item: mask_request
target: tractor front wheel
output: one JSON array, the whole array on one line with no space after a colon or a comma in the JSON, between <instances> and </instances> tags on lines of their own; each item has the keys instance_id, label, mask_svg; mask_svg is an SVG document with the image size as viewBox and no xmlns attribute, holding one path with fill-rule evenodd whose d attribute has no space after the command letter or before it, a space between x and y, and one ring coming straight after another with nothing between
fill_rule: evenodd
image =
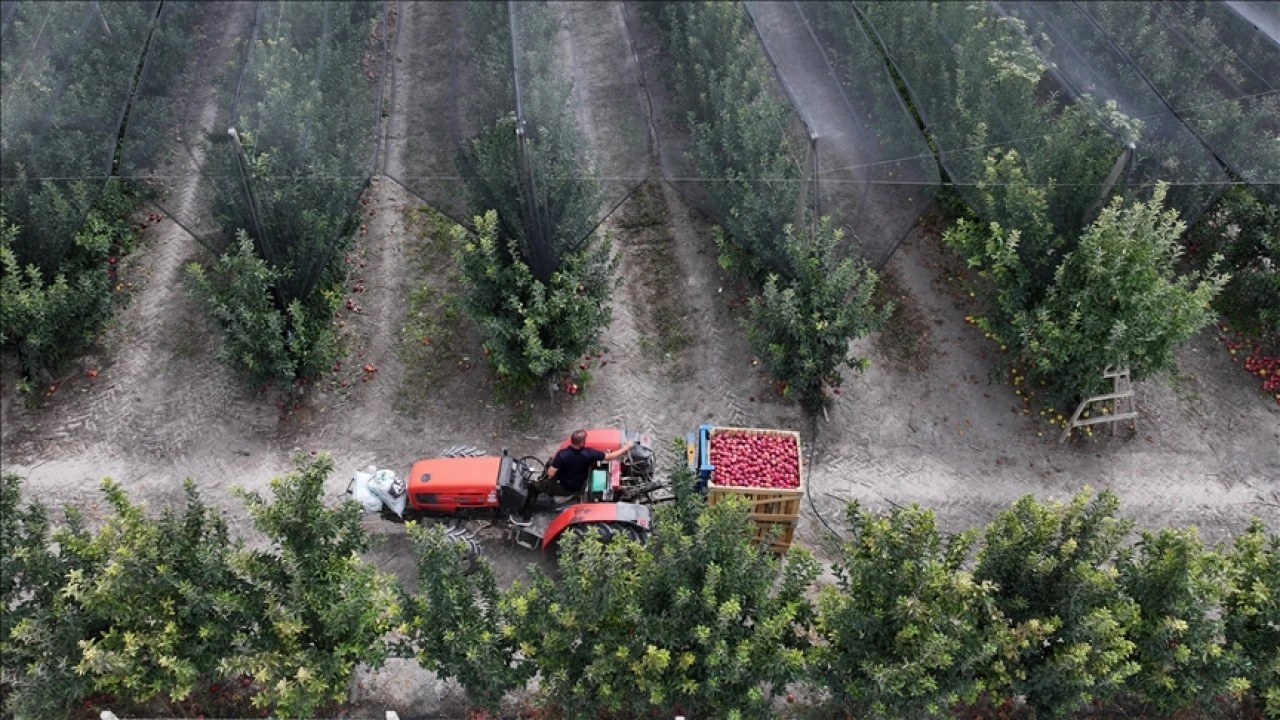
<instances>
[{"instance_id":1,"label":"tractor front wheel","mask_svg":"<svg viewBox=\"0 0 1280 720\"><path fill-rule=\"evenodd\" d=\"M576 537L580 541L591 534L600 539L603 544L618 538L625 538L643 544L648 533L628 523L595 522L571 525L548 547L552 557L558 561L566 538L570 536Z\"/></svg>"}]
</instances>

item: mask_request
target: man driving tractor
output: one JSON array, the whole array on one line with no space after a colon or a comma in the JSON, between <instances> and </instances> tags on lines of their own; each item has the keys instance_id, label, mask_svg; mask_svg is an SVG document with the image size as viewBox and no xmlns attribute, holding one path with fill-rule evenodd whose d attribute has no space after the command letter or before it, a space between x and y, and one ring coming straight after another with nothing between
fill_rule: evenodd
<instances>
[{"instance_id":1,"label":"man driving tractor","mask_svg":"<svg viewBox=\"0 0 1280 720\"><path fill-rule=\"evenodd\" d=\"M530 518L539 494L544 493L554 496L570 496L578 494L586 482L592 469L597 463L610 461L622 457L637 444L631 439L617 449L607 453L593 448L586 448L587 430L579 429L571 433L569 445L558 452L547 466L545 474L530 485L525 505L520 515L526 520Z\"/></svg>"}]
</instances>

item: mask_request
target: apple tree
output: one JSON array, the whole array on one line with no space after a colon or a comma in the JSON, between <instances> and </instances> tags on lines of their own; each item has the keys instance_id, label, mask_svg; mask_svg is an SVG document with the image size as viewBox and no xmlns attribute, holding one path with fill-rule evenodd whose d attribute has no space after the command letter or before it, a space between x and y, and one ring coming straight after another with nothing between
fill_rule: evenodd
<instances>
[{"instance_id":1,"label":"apple tree","mask_svg":"<svg viewBox=\"0 0 1280 720\"><path fill-rule=\"evenodd\" d=\"M537 572L528 586L516 589L510 599L521 656L537 665L544 701L568 717L594 717L685 714L692 717L773 718L770 697L801 675L812 609L805 593L817 575L818 565L805 550L794 546L782 562L752 540L754 527L741 503L727 502L709 506L692 490L693 478L686 468L675 472L676 503L660 507L646 546L618 536L606 544L590 533L579 542L570 541L561 556L557 576Z\"/></svg>"},{"instance_id":2,"label":"apple tree","mask_svg":"<svg viewBox=\"0 0 1280 720\"><path fill-rule=\"evenodd\" d=\"M846 509L851 538L844 542L834 568L839 588L825 588L820 599L817 629L821 641L814 647L809 664L811 678L829 688L834 704L844 712L871 718L950 717L954 703L976 701L981 694L1004 695L1008 686L1021 640L1009 628L995 601L995 588L990 581L977 582L964 566L977 534L973 532L945 538L937 531L933 511L915 507L895 507L883 514L870 513L854 501Z\"/></svg>"},{"instance_id":3,"label":"apple tree","mask_svg":"<svg viewBox=\"0 0 1280 720\"><path fill-rule=\"evenodd\" d=\"M1103 369L1110 365L1128 367L1135 381L1170 369L1175 365L1174 350L1216 317L1211 304L1228 278L1210 270L1179 276L1174 269L1182 248L1177 240L1186 226L1178 220L1176 211L1162 209L1167 186L1161 184L1150 201L1127 204L1116 198L1101 214L1059 266L1043 303L1020 314L1015 321L1030 379L1048 382L1060 399L1070 399L1097 394L1104 389Z\"/></svg>"},{"instance_id":4,"label":"apple tree","mask_svg":"<svg viewBox=\"0 0 1280 720\"><path fill-rule=\"evenodd\" d=\"M406 647L423 668L456 680L464 687L471 702L488 710L496 710L506 692L523 686L536 669L532 662L518 659L515 610L512 596L500 590L491 564L481 557L473 571L468 572L468 549L451 539L442 525L421 526L412 523L409 530L416 558L417 582L415 592L405 592L402 603L404 617L399 632L406 637Z\"/></svg>"},{"instance_id":5,"label":"apple tree","mask_svg":"<svg viewBox=\"0 0 1280 720\"><path fill-rule=\"evenodd\" d=\"M1143 531L1138 546L1119 563L1121 582L1127 594L1139 603L1140 613L1129 634L1135 646L1134 659L1139 663L1139 671L1125 681L1129 693L1153 707L1164 716L1185 708L1208 707L1217 697L1230 693L1238 694L1247 683L1236 675L1236 658L1224 641L1225 621L1221 610L1232 586L1225 557L1203 547L1194 528L1182 530Z\"/></svg>"},{"instance_id":6,"label":"apple tree","mask_svg":"<svg viewBox=\"0 0 1280 720\"><path fill-rule=\"evenodd\" d=\"M593 346L612 318L609 302L617 282L610 238L591 238L574 252L564 255L546 282L537 278L523 257L518 240L500 234L498 213L491 210L475 219L476 231L473 236L457 225L454 230L457 262L466 284L462 301L480 329L486 355L502 383L515 387L526 387L570 367Z\"/></svg>"},{"instance_id":7,"label":"apple tree","mask_svg":"<svg viewBox=\"0 0 1280 720\"><path fill-rule=\"evenodd\" d=\"M240 372L253 384L287 385L297 378L314 377L328 370L338 351L338 341L332 318L338 308L339 296L322 292L306 301L312 305L323 304L328 308L322 312L307 307L302 300L293 299L283 311L275 304L273 287L282 274L260 257L247 233L241 229L235 243L207 269L194 262L186 267L190 291L211 318L224 329L223 344L218 353L219 359Z\"/></svg>"},{"instance_id":8,"label":"apple tree","mask_svg":"<svg viewBox=\"0 0 1280 720\"><path fill-rule=\"evenodd\" d=\"M101 627L61 592L69 580L93 575L101 560L92 554L92 538L76 508L68 508L62 527L52 529L45 506L36 500L20 506L22 478L9 472L0 476L0 606L0 667L9 685L1 709L22 717L54 717L68 714L73 706L92 693L92 680L75 672L80 640L91 636Z\"/></svg>"},{"instance_id":9,"label":"apple tree","mask_svg":"<svg viewBox=\"0 0 1280 720\"><path fill-rule=\"evenodd\" d=\"M107 478L101 486L113 513L93 537L94 553L104 561L93 577L71 578L62 593L107 627L99 635L83 638L76 672L93 680L94 690L139 703L158 697L181 701L203 683L223 677L222 662L234 652L243 631L257 621L246 583L235 572L230 561L238 546L230 541L226 520L203 502L190 479L184 485L186 503L181 513L166 509L159 517L150 517L143 506L130 502L120 485Z\"/></svg>"},{"instance_id":10,"label":"apple tree","mask_svg":"<svg viewBox=\"0 0 1280 720\"><path fill-rule=\"evenodd\" d=\"M229 540L225 521L204 503L188 480L183 510L166 510L157 517L131 502L118 484L108 478L101 485L111 512L100 528L90 533L73 512L65 525L49 535L42 507L35 503L14 514L4 507L5 575L21 595L5 598L4 654L7 668L20 678L9 708L19 716L65 716L74 704L98 694L138 704L157 698L168 701L187 699L200 684L223 676L222 662L233 653L243 630L255 624L243 582L236 575L229 561L236 548ZM5 505L16 485L5 479ZM15 536L19 541L15 548L7 544Z\"/></svg>"},{"instance_id":11,"label":"apple tree","mask_svg":"<svg viewBox=\"0 0 1280 720\"><path fill-rule=\"evenodd\" d=\"M1265 715L1280 715L1280 589L1280 536L1256 518L1242 535L1237 537L1229 555L1234 583L1225 603L1226 638L1232 650L1238 653L1242 663L1243 673L1251 685L1253 695L1262 707Z\"/></svg>"},{"instance_id":12,"label":"apple tree","mask_svg":"<svg viewBox=\"0 0 1280 720\"><path fill-rule=\"evenodd\" d=\"M1231 186L1224 194L1213 210L1205 215L1188 233L1188 256L1194 265L1207 265L1217 253L1223 255L1223 268L1232 275L1215 302L1215 307L1235 327L1258 337L1269 347L1280 350L1280 205L1266 200L1245 186Z\"/></svg>"},{"instance_id":13,"label":"apple tree","mask_svg":"<svg viewBox=\"0 0 1280 720\"><path fill-rule=\"evenodd\" d=\"M263 689L254 699L255 705L289 716L311 716L327 702L344 700L357 665L379 666L386 658L385 636L396 624L400 609L394 580L359 557L370 545L362 526L360 506L350 500L335 509L324 505L324 484L333 471L333 461L326 455L295 458L295 470L271 480L272 500L237 487L236 491L246 502L255 528L269 540L270 548L239 552L232 562L247 581L252 614L259 618L236 653L223 664L225 671L249 674Z\"/></svg>"},{"instance_id":14,"label":"apple tree","mask_svg":"<svg viewBox=\"0 0 1280 720\"><path fill-rule=\"evenodd\" d=\"M988 526L975 571L975 581L994 585L996 605L1018 632L1031 636L1045 635L1043 641L1027 643L1018 653L1018 668L1012 684L1014 693L1024 695L1038 718L1065 718L1093 700L1110 701L1139 669L1133 656L1137 647L1128 634L1140 617L1138 605L1125 591L1115 565L1121 545L1132 524L1116 517L1118 499L1108 491L1095 495L1087 488L1068 502L1041 503L1032 496L1023 497Z\"/></svg>"},{"instance_id":15,"label":"apple tree","mask_svg":"<svg viewBox=\"0 0 1280 720\"><path fill-rule=\"evenodd\" d=\"M747 316L742 321L752 349L764 359L773 377L782 382L808 412L817 413L827 403L826 387L840 385L842 368L864 369L870 361L850 355L849 340L869 334L882 326L892 307L876 307L872 300L878 279L875 271L856 259L837 257L843 233L824 217L813 233L798 231L788 224L784 229L788 274L769 274L760 294L749 299Z\"/></svg>"}]
</instances>

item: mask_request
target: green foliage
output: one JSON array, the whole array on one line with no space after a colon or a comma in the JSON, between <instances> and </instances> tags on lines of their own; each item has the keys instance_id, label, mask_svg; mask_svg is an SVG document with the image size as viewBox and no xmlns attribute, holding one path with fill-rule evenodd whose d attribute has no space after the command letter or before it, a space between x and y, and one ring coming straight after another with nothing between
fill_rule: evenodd
<instances>
[{"instance_id":1,"label":"green foliage","mask_svg":"<svg viewBox=\"0 0 1280 720\"><path fill-rule=\"evenodd\" d=\"M740 2L710 3L668 3L661 5L662 40L675 65L670 78L687 112L691 139L689 157L701 177L715 180L704 187L718 220L730 240L756 257L756 261L781 274L789 274L785 248L780 242L785 224L796 221L796 203L801 186L801 169L797 159L799 153L790 139L797 121L788 106L763 83L773 74Z\"/></svg>"},{"instance_id":2,"label":"green foliage","mask_svg":"<svg viewBox=\"0 0 1280 720\"><path fill-rule=\"evenodd\" d=\"M27 168L20 166L15 168L16 178L13 184L6 182L0 192L0 210L12 225L6 232L6 243L14 254L18 263L25 267L36 267L40 278L47 279L55 277L63 261L73 251L79 226L84 223L94 203L94 192L100 188L84 181L60 182L27 179Z\"/></svg>"},{"instance_id":3,"label":"green foliage","mask_svg":"<svg viewBox=\"0 0 1280 720\"><path fill-rule=\"evenodd\" d=\"M532 198L528 192L528 184L521 176L515 117L509 114L500 118L467 145L460 162L467 179L470 207L479 214L490 209L497 211L499 237L513 241L521 261L528 265L536 278L544 282L581 246L596 225L596 214L603 200L602 186L595 178L582 173L583 162L577 150L584 142L571 118L558 118L551 124L527 128L525 147L537 178Z\"/></svg>"},{"instance_id":4,"label":"green foliage","mask_svg":"<svg viewBox=\"0 0 1280 720\"><path fill-rule=\"evenodd\" d=\"M991 168L986 148L1000 144L1016 154L1018 168L1032 184L1041 185L1047 204L1045 217L1055 235L1072 236L1087 222L1086 214L1126 141L1146 142L1141 125L1119 114L1114 107L1086 108L1087 101L1067 103L1046 89L1058 85L1035 44L1042 39L1023 21L974 4L960 2L908 3L874 1L857 3L888 52L892 64L910 89L910 98L957 189L983 222L1021 230L1029 243L1030 228L1014 222L1020 206L986 202L984 196L1001 190L983 184ZM1018 194L1025 189L1010 185L1010 190Z\"/></svg>"},{"instance_id":5,"label":"green foliage","mask_svg":"<svg viewBox=\"0 0 1280 720\"><path fill-rule=\"evenodd\" d=\"M1217 205L1188 232L1188 246L1196 251L1191 259L1199 267L1218 254L1223 256L1222 269L1231 276L1213 305L1234 327L1257 336L1270 346L1280 349L1280 206L1267 201L1245 187L1233 186L1227 190Z\"/></svg>"},{"instance_id":6,"label":"green foliage","mask_svg":"<svg viewBox=\"0 0 1280 720\"><path fill-rule=\"evenodd\" d=\"M820 410L826 402L825 385L839 385L841 367L862 368L866 361L848 356L848 340L874 331L888 316L888 308L875 309L870 301L876 282L875 273L858 262L842 258L842 236L826 218L819 221L813 234L792 228L798 217L797 199L803 186L797 149L792 142L798 119L765 82L773 73L753 32L742 3L663 3L659 20L666 49L675 62L671 81L686 107L691 137L689 156L701 177L715 180L704 187L718 220L717 241L722 267L759 289L743 322L754 351L765 359L775 380L783 381L808 412Z\"/></svg>"},{"instance_id":7,"label":"green foliage","mask_svg":"<svg viewBox=\"0 0 1280 720\"><path fill-rule=\"evenodd\" d=\"M1280 113L1280 97L1264 91L1269 87L1255 69L1275 63L1275 43L1263 32L1249 32L1230 8L1213 3L1198 3L1174 8L1157 4L1086 1L1080 5L1108 29L1108 37L1140 68L1144 78L1178 113L1178 118L1220 157L1237 177L1280 200L1274 186L1275 168L1280 167L1280 140L1274 120Z\"/></svg>"},{"instance_id":8,"label":"green foliage","mask_svg":"<svg viewBox=\"0 0 1280 720\"><path fill-rule=\"evenodd\" d=\"M140 703L156 697L182 699L191 694L201 682L220 677L219 664L235 650L239 637L255 620L245 584L235 575L230 561L235 548L230 542L226 522L201 500L191 480L185 482L186 504L180 515L168 509L158 518L148 517L142 506L131 504L118 484L108 479L103 481L103 491L114 512L94 537L95 555L105 560L95 575L68 582L61 593L76 602L86 614L101 621L107 630L80 641L81 655L75 667L77 673L93 679L93 690Z\"/></svg>"},{"instance_id":9,"label":"green foliage","mask_svg":"<svg viewBox=\"0 0 1280 720\"><path fill-rule=\"evenodd\" d=\"M236 246L218 259L208 271L194 262L186 268L191 291L207 312L224 329L224 342L218 357L245 375L252 383L285 385L297 378L313 377L327 370L338 354L339 346L332 319L339 306L340 296L335 293L322 293L305 301L294 299L282 313L273 299L273 287L280 273L257 255L247 234L241 230Z\"/></svg>"},{"instance_id":10,"label":"green foliage","mask_svg":"<svg viewBox=\"0 0 1280 720\"><path fill-rule=\"evenodd\" d=\"M1241 657L1245 676L1251 685L1254 696L1269 716L1280 715L1280 536L1255 519L1244 533L1236 538L1229 558L1234 582L1225 602L1226 639L1231 649Z\"/></svg>"},{"instance_id":11,"label":"green foliage","mask_svg":"<svg viewBox=\"0 0 1280 720\"><path fill-rule=\"evenodd\" d=\"M1165 186L1157 186L1151 201L1125 205L1117 197L1072 247L1053 231L1046 217L1046 192L1022 184L1015 154L988 157L984 192L979 194L981 204L1003 205L1017 227L1006 227L994 222L985 228L964 218L947 231L943 239L990 281L993 293L991 315L979 319L979 325L1011 348L1012 355L1024 363L1031 380L1044 383L1050 403L1071 405L1080 397L1099 393L1104 388L1103 368L1112 365L1126 367L1137 380L1172 369L1176 347L1213 320L1210 304L1227 279L1211 268L1203 274L1177 275L1176 266L1181 251L1178 239L1185 225L1176 220L1176 212L1163 210Z\"/></svg>"},{"instance_id":12,"label":"green foliage","mask_svg":"<svg viewBox=\"0 0 1280 720\"><path fill-rule=\"evenodd\" d=\"M979 217L997 217L1001 219L982 225L968 219L961 219L944 233L944 241L963 256L971 267L981 268L991 280L995 291L995 310L993 319L1002 337L1010 337L1013 318L1025 308L1037 305L1046 291L1068 245L1065 237L1057 233L1048 218L1048 189L1031 183L1021 157L1015 149L1002 153L993 153L984 160L982 180L968 195Z\"/></svg>"},{"instance_id":13,"label":"green foliage","mask_svg":"<svg viewBox=\"0 0 1280 720\"><path fill-rule=\"evenodd\" d=\"M646 547L621 538L604 545L592 534L579 543L571 540L561 557L558 577L537 573L528 588L516 588L509 599L517 621L515 632L524 658L537 664L544 700L570 717L635 716L655 710L660 714L682 713L695 717L771 717L770 695L800 676L807 639L802 632L811 620L811 606L803 594L817 575L818 565L805 550L793 547L783 564L752 542L753 527L742 504L731 501L707 507L697 494L682 491L674 508L660 507ZM687 490L692 481L686 477L680 481Z\"/></svg>"},{"instance_id":14,"label":"green foliage","mask_svg":"<svg viewBox=\"0 0 1280 720\"><path fill-rule=\"evenodd\" d=\"M1115 496L1084 491L1067 504L1022 499L988 526L973 575L964 570L977 534L939 535L932 513L913 506L876 514L849 506L850 538L835 565L838 586L822 590L816 611L806 596L819 571L811 555L796 546L782 562L756 544L745 504L732 499L708 507L687 467L671 475L677 501L657 507L653 532L645 546L620 537L603 545L595 534L567 539L557 574L535 571L529 584L500 589L488 563L468 575L466 553L439 527L410 529L420 577L411 594L358 558L369 546L354 502L330 509L320 504L332 461L299 456L296 470L272 481L272 501L238 490L270 548L248 552L187 481L185 507L151 516L108 479L102 485L112 513L91 533L75 511L52 533L42 505L21 502L22 478L0 474L0 667L8 684L4 710L18 717L68 717L90 695L108 692L122 701L179 700L199 682L244 672L254 679L256 705L285 717L311 716L327 702L345 698L356 664L381 665L393 631L426 668L461 681L475 703L490 708L536 673L546 708L567 717L774 717L775 695L789 685L831 695L826 711L882 718L944 716L953 703L1023 694L1039 718L1064 717L1091 700L1105 702L1127 693L1159 713L1209 712L1224 695L1251 695L1265 715L1280 710L1280 537L1255 520L1226 556L1204 549L1193 531L1146 532L1131 552L1120 548L1131 524L1117 519Z\"/></svg>"},{"instance_id":15,"label":"green foliage","mask_svg":"<svg viewBox=\"0 0 1280 720\"><path fill-rule=\"evenodd\" d=\"M239 553L233 563L251 586L252 614L258 619L240 652L223 663L224 671L249 673L264 690L254 698L255 705L292 717L313 715L325 702L344 700L357 665L379 666L387 656L383 636L394 627L400 611L394 580L359 558L370 545L362 526L360 506L350 501L334 509L323 505L325 483L334 469L329 456L295 458L296 470L271 480L272 500L237 488L237 493L246 501L255 528L269 539L273 550Z\"/></svg>"},{"instance_id":16,"label":"green foliage","mask_svg":"<svg viewBox=\"0 0 1280 720\"><path fill-rule=\"evenodd\" d=\"M8 675L19 674L38 656L12 635L20 627L29 628L47 613L68 569L70 558L54 552L50 545L51 531L46 508L37 501L21 505L21 487L24 479L12 473L3 473L0 477L0 612L0 668Z\"/></svg>"},{"instance_id":17,"label":"green foliage","mask_svg":"<svg viewBox=\"0 0 1280 720\"><path fill-rule=\"evenodd\" d=\"M404 623L400 628L421 667L455 679L465 688L472 703L495 711L506 692L522 686L532 676L534 665L517 661L516 623L515 610L508 596L499 591L491 564L482 560L474 572L467 574L468 550L449 539L442 525L410 526L418 574L416 594L403 593Z\"/></svg>"},{"instance_id":18,"label":"green foliage","mask_svg":"<svg viewBox=\"0 0 1280 720\"><path fill-rule=\"evenodd\" d=\"M568 369L577 358L589 350L611 319L609 304L615 285L616 261L611 258L611 239L590 239L581 249L564 257L560 268L545 283L537 279L522 259L515 240L500 236L497 212L491 211L475 219L476 233L472 236L459 226L454 229L457 262L467 286L462 298L469 312L479 325L487 356L502 382L515 387L527 387L554 373Z\"/></svg>"},{"instance_id":19,"label":"green foliage","mask_svg":"<svg viewBox=\"0 0 1280 720\"><path fill-rule=\"evenodd\" d=\"M1173 211L1163 211L1164 185L1159 186L1150 202L1123 206L1119 198L1106 208L1055 272L1054 282L1043 303L1020 314L1015 321L1030 379L1053 383L1058 397L1087 396L1104 390L1103 369L1110 364L1129 368L1132 379L1139 380L1175 367L1175 348L1214 319L1210 304L1227 279L1210 268L1206 273L1177 276L1174 267L1181 251L1178 238L1184 228Z\"/></svg>"},{"instance_id":20,"label":"green foliage","mask_svg":"<svg viewBox=\"0 0 1280 720\"><path fill-rule=\"evenodd\" d=\"M74 3L8 7L4 27L4 53L0 60L0 83L4 88L4 101L0 108L0 124L3 128L4 150L0 155L0 212L19 229L11 245L20 267L37 266L45 281L52 282L73 249L77 236L112 174L111 164L121 130L121 121L155 17L155 7L137 3L104 3L90 7ZM68 282L75 286L74 273L67 272Z\"/></svg>"},{"instance_id":21,"label":"green foliage","mask_svg":"<svg viewBox=\"0 0 1280 720\"><path fill-rule=\"evenodd\" d=\"M1126 680L1126 690L1167 716L1179 710L1211 706L1217 698L1248 684L1233 675L1235 659L1224 643L1225 622L1220 611L1232 586L1224 557L1203 547L1194 528L1186 530L1143 531L1135 556L1124 556L1119 563L1120 580L1125 592L1139 604L1141 615L1129 631L1139 672Z\"/></svg>"},{"instance_id":22,"label":"green foliage","mask_svg":"<svg viewBox=\"0 0 1280 720\"><path fill-rule=\"evenodd\" d=\"M99 636L109 628L109 623L86 609L64 590L97 577L106 560L102 547L85 527L82 517L73 509L68 510L61 526L46 535L44 508L32 503L23 519L25 537L16 557L23 567L22 583L14 588L17 604L13 624L4 640L3 667L17 674L14 690L5 700L5 709L22 718L67 717L74 705L93 692L94 679L77 672L76 667L81 657L81 641Z\"/></svg>"},{"instance_id":23,"label":"green foliage","mask_svg":"<svg viewBox=\"0 0 1280 720\"><path fill-rule=\"evenodd\" d=\"M498 217L498 236L519 248L519 256L537 280L546 283L587 240L596 226L604 194L576 116L572 83L558 75L552 41L559 28L559 20L546 2L531 1L514 4L477 4L465 12L468 36L477 39L471 58L478 86L465 102L484 129L459 148L458 165L467 180L468 200L473 215L496 209ZM513 112L517 77L520 87L520 123Z\"/></svg>"},{"instance_id":24,"label":"green foliage","mask_svg":"<svg viewBox=\"0 0 1280 720\"><path fill-rule=\"evenodd\" d=\"M869 361L849 355L848 341L878 329L888 317L892 307L876 308L872 303L878 276L863 263L848 258L839 260L837 253L843 234L825 217L812 236L802 232L798 237L790 225L784 227L786 260L793 273L789 276L769 275L760 295L750 298L746 317L742 321L753 350L764 359L775 379L785 382L806 410L817 413L826 402L825 385L840 385L840 370L844 367L863 369Z\"/></svg>"},{"instance_id":25,"label":"green foliage","mask_svg":"<svg viewBox=\"0 0 1280 720\"><path fill-rule=\"evenodd\" d=\"M357 2L295 3L263 2L262 17L237 96L235 125L244 155L225 137L208 150L209 177L220 178L212 201L215 215L227 233L248 230L258 255L277 273L271 283L278 309L286 310L295 299L309 306L340 246L349 240L357 224L356 203L374 169L377 146L376 110L379 100L373 75L377 67L373 59L383 50L379 26L381 10L376 4Z\"/></svg>"},{"instance_id":26,"label":"green foliage","mask_svg":"<svg viewBox=\"0 0 1280 720\"><path fill-rule=\"evenodd\" d=\"M186 485L187 503L181 515L169 509L158 518L148 517L141 506L131 504L120 486L109 479L103 481L103 492L113 512L94 534L82 530L76 517L49 538L43 508L32 504L6 523L4 557L14 572L5 588L6 621L3 630L6 670L26 675L11 705L18 716L60 716L75 702L93 693L107 693L127 701L144 702L153 698L183 699L202 681L219 677L219 664L234 651L237 638L252 624L242 583L236 578L229 563L232 551L225 522L202 502L189 480ZM15 477L5 476L5 518L9 518L19 489ZM50 539L59 545L54 553Z\"/></svg>"},{"instance_id":27,"label":"green foliage","mask_svg":"<svg viewBox=\"0 0 1280 720\"><path fill-rule=\"evenodd\" d=\"M222 228L237 235L209 272L187 268L196 295L227 332L220 356L256 384L284 384L326 372L339 352L332 319L340 303L340 258L357 225L356 203L375 167L377 103L374 59L382 49L379 6L357 2L298 3L268 2L260 10L262 18L237 95L237 141L218 135L207 150L213 210Z\"/></svg>"},{"instance_id":28,"label":"green foliage","mask_svg":"<svg viewBox=\"0 0 1280 720\"><path fill-rule=\"evenodd\" d=\"M996 605L1028 642L1019 652L1013 685L1015 693L1024 695L1038 718L1063 718L1095 699L1107 702L1139 668L1133 657L1136 647L1128 634L1139 618L1139 606L1125 593L1115 566L1118 549L1132 524L1115 517L1118 501L1110 491L1093 496L1087 488L1066 504L1060 502L1042 503L1027 495L1010 509L1000 513L987 529L975 572L975 580L996 585Z\"/></svg>"},{"instance_id":29,"label":"green foliage","mask_svg":"<svg viewBox=\"0 0 1280 720\"><path fill-rule=\"evenodd\" d=\"M982 694L1003 694L1013 668L1005 665L1016 656L1017 641L994 602L995 588L989 583L979 583L963 568L977 533L972 532L943 539L937 531L933 512L913 505L878 515L864 510L855 501L846 509L852 538L844 543L834 569L840 588L825 588L820 600L817 630L824 641L815 647L808 667L813 679L830 689L836 707L863 718L950 717L950 707L959 702L973 702Z\"/></svg>"},{"instance_id":30,"label":"green foliage","mask_svg":"<svg viewBox=\"0 0 1280 720\"><path fill-rule=\"evenodd\" d=\"M110 183L73 239L71 248L59 261L56 272L48 274L35 264L24 264L15 245L21 230L0 214L0 344L17 346L25 374L43 384L93 341L112 316L116 303L108 258L131 247L135 236L126 219L137 207L137 198L116 183Z\"/></svg>"}]
</instances>

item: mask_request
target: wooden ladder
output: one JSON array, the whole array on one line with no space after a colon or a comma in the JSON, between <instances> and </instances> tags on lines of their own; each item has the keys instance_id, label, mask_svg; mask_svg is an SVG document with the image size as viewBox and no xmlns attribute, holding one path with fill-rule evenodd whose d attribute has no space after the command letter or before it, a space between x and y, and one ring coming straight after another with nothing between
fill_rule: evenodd
<instances>
[{"instance_id":1,"label":"wooden ladder","mask_svg":"<svg viewBox=\"0 0 1280 720\"><path fill-rule=\"evenodd\" d=\"M1113 392L1084 399L1077 407L1071 419L1064 427L1060 442L1065 442L1075 428L1103 423L1111 423L1112 435L1118 434L1119 422L1135 419L1138 415L1134 407L1133 392L1128 368L1114 368L1109 366L1103 370L1103 379L1113 379ZM1094 403L1101 403L1114 400L1112 412L1082 419L1082 414Z\"/></svg>"}]
</instances>

